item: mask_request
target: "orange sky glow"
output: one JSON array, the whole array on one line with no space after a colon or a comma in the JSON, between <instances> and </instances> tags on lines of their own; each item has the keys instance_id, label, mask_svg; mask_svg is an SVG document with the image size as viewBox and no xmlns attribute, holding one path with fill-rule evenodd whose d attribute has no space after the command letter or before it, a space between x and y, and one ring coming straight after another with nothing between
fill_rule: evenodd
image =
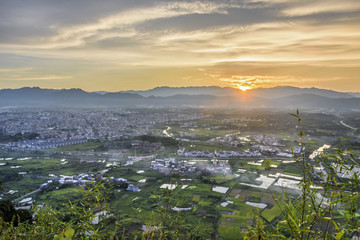
<instances>
[{"instance_id":1,"label":"orange sky glow","mask_svg":"<svg viewBox=\"0 0 360 240\"><path fill-rule=\"evenodd\" d=\"M161 86L210 86L233 87L244 91L252 88L282 86L315 87L340 91L360 91L360 2L356 0L337 1L333 0L283 0L279 1L261 0L187 1L101 1L83 0L66 2L62 1L29 0L21 3L9 0L3 0L0 5L0 88L14 88L38 86L44 88L80 88L90 91L100 91L143 90Z\"/></svg>"}]
</instances>

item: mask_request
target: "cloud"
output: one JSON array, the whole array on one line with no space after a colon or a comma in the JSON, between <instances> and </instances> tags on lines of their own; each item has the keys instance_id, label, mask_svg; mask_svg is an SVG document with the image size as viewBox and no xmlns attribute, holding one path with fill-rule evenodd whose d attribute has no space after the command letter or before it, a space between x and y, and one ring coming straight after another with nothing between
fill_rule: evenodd
<instances>
[{"instance_id":1,"label":"cloud","mask_svg":"<svg viewBox=\"0 0 360 240\"><path fill-rule=\"evenodd\" d=\"M174 84L175 80L185 84L195 82L208 85L210 80L215 84L240 84L240 86L249 87L288 83L318 81L335 77L339 79L358 79L360 62L360 36L357 30L360 28L359 1L351 0L338 1L330 0L289 0L199 1L119 1L109 2L110 6L94 1L77 1L77 3L64 3L44 1L40 4L30 0L17 5L11 2L0 10L0 32L5 33L0 36L0 53L7 57L0 58L0 84L5 79L16 79L20 81L59 79L71 79L67 81L59 81L59 84L79 84L75 87L88 86L92 82L99 85L111 84L112 88L122 88L126 82L134 82L132 86L150 86ZM6 36L18 38L11 42ZM42 81L44 85L55 81ZM76 81L72 81L71 75L76 77ZM140 83L146 79L148 83Z\"/></svg>"},{"instance_id":2,"label":"cloud","mask_svg":"<svg viewBox=\"0 0 360 240\"><path fill-rule=\"evenodd\" d=\"M22 68L0 68L0 73L16 72L20 72L29 71L33 69L29 67L24 67Z\"/></svg>"},{"instance_id":3,"label":"cloud","mask_svg":"<svg viewBox=\"0 0 360 240\"><path fill-rule=\"evenodd\" d=\"M228 14L226 8L235 6L223 3L211 2L174 2L159 4L151 7L137 8L123 11L116 14L98 20L97 22L58 29L58 35L50 39L54 42L61 42L66 43L71 46L81 45L86 38L97 35L101 35L102 39L109 38L105 35L110 35L110 37L119 36L125 37L134 36L136 33L133 26L141 23L158 19L172 18L185 15L196 14ZM56 29L52 24L51 28ZM61 43L59 46L63 46Z\"/></svg>"},{"instance_id":4,"label":"cloud","mask_svg":"<svg viewBox=\"0 0 360 240\"><path fill-rule=\"evenodd\" d=\"M245 76L241 75L234 75L229 78L219 78L220 81L230 83L231 86L237 88L244 90L246 90L259 87L267 87L279 84L280 85L284 84L282 83L288 83L286 84L292 83L292 84L301 82L302 78L295 76L274 76L264 75L266 76L260 75Z\"/></svg>"},{"instance_id":5,"label":"cloud","mask_svg":"<svg viewBox=\"0 0 360 240\"><path fill-rule=\"evenodd\" d=\"M7 78L7 80L18 81L29 81L46 80L53 80L70 79L74 77L70 76L63 76L49 75L45 75L47 76L42 76L24 77L13 77Z\"/></svg>"},{"instance_id":6,"label":"cloud","mask_svg":"<svg viewBox=\"0 0 360 240\"><path fill-rule=\"evenodd\" d=\"M315 1L304 1L299 4L286 8L282 11L282 14L286 16L304 16L308 15L324 13L345 12L352 12L360 10L360 2L356 0L344 0L340 1L326 0L327 1L322 0L320 0Z\"/></svg>"}]
</instances>

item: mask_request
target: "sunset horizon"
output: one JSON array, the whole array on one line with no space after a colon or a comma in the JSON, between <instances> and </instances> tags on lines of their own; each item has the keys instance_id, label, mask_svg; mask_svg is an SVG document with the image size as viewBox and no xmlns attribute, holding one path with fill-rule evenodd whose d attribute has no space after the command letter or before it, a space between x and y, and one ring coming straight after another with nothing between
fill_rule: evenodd
<instances>
[{"instance_id":1,"label":"sunset horizon","mask_svg":"<svg viewBox=\"0 0 360 240\"><path fill-rule=\"evenodd\" d=\"M239 93L243 93L245 94L250 91L254 90L265 89L287 88L304 89L315 89L328 91L332 91L342 93L360 93L360 91L343 91L326 88L320 88L311 86L309 87L301 87L286 85L281 85L266 87L261 86L257 87L250 88L244 87L246 88L242 88L235 86L229 86L207 85L201 85L197 86L193 85L183 86L168 86L165 85L161 86L157 86L150 88L129 89L111 90L105 90L100 88L98 89L89 89L78 87L66 87L52 88L37 86L25 86L10 88L12 87L6 88L0 88L0 90L16 90L26 88L32 89L37 88L45 90L80 90L91 93L92 92L103 92L107 93L128 92L143 92L150 91L156 89L168 88L172 89L183 88L210 88L217 87L215 88L227 89L225 88L231 89L238 90Z\"/></svg>"}]
</instances>

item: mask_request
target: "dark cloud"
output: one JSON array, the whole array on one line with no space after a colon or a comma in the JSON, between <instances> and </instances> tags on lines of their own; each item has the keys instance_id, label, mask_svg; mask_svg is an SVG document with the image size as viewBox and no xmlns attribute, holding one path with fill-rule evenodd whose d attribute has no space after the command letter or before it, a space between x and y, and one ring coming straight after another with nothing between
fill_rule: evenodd
<instances>
[{"instance_id":1,"label":"dark cloud","mask_svg":"<svg viewBox=\"0 0 360 240\"><path fill-rule=\"evenodd\" d=\"M0 42L4 43L27 42L34 38L48 37L54 35L57 29L70 26L91 23L95 22L102 18L115 14L125 9L134 8L140 6L150 6L153 1L142 1L124 0L118 1L114 0L100 1L89 0L69 1L29 0L24 1L14 0L2 0L0 3Z\"/></svg>"}]
</instances>

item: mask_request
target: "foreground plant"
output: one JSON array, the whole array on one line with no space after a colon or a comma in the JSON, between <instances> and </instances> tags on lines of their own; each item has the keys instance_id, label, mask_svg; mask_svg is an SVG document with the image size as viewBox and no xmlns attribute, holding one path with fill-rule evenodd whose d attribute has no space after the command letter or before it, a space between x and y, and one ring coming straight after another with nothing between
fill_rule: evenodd
<instances>
[{"instance_id":1,"label":"foreground plant","mask_svg":"<svg viewBox=\"0 0 360 240\"><path fill-rule=\"evenodd\" d=\"M323 154L319 156L313 161L307 158L305 150L311 143L307 145L303 142L303 138L304 132L300 130L299 134L300 140L301 153L296 159L303 172L303 178L299 185L301 194L297 197L288 195L285 191L283 193L288 203L280 205L277 201L278 206L282 208L283 212L283 219L274 225L264 226L261 221L256 221L256 225L250 228L247 234L247 239L262 239L264 235L267 235L266 239L294 239L298 240L311 239L349 239L355 236L359 236L360 230L360 200L359 196L360 188L360 182L358 173L359 165L350 149L342 150L338 149L335 154ZM298 110L296 114L290 114L296 117L298 121L298 125L301 129L301 118Z\"/></svg>"},{"instance_id":2,"label":"foreground plant","mask_svg":"<svg viewBox=\"0 0 360 240\"><path fill-rule=\"evenodd\" d=\"M93 185L89 184L86 189L82 189L82 199L76 205L70 202L61 212L50 207L46 207L40 208L36 206L34 208L33 222L21 223L16 227L13 222L3 225L3 226L0 238L5 240L16 239L52 239L56 240L69 239L105 239L110 237L105 230L106 221L93 222L98 218L103 221L105 217L102 215L97 215L98 212L103 211L108 211L107 200L110 188L102 182Z\"/></svg>"}]
</instances>

